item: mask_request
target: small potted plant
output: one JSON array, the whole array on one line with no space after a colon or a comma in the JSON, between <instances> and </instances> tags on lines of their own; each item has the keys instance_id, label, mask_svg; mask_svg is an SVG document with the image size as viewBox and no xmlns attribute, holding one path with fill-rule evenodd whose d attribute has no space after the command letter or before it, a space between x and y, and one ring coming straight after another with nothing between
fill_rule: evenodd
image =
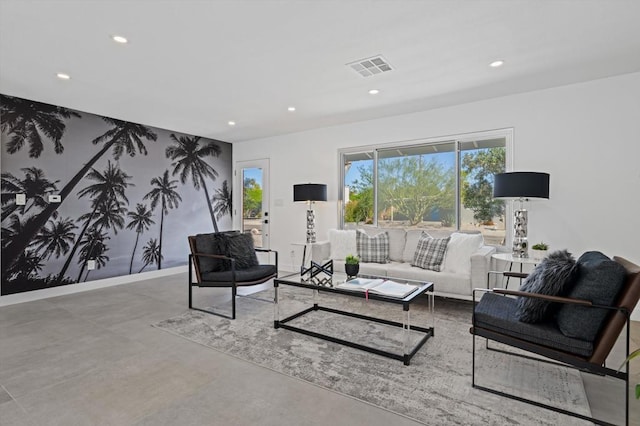
<instances>
[{"instance_id":1,"label":"small potted plant","mask_svg":"<svg viewBox=\"0 0 640 426\"><path fill-rule=\"evenodd\" d=\"M346 274L350 277L356 277L359 271L359 257L355 255L351 255L346 256L345 261L345 270Z\"/></svg>"},{"instance_id":2,"label":"small potted plant","mask_svg":"<svg viewBox=\"0 0 640 426\"><path fill-rule=\"evenodd\" d=\"M543 259L547 256L548 252L548 245L543 242L539 242L541 243L534 244L531 249L532 253L532 256L533 260L541 261Z\"/></svg>"}]
</instances>

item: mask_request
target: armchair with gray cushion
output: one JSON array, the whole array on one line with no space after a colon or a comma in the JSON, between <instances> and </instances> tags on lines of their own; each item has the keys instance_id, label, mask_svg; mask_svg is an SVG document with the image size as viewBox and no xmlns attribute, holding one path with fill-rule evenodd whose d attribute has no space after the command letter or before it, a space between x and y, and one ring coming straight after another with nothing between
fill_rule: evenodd
<instances>
[{"instance_id":1,"label":"armchair with gray cushion","mask_svg":"<svg viewBox=\"0 0 640 426\"><path fill-rule=\"evenodd\" d=\"M248 233L242 233L238 231L228 231L216 233L200 234L188 237L191 253L189 257L189 308L232 319L236 318L236 303L237 287L257 285L277 277L278 267L278 255L277 251L266 249L254 248L252 235ZM193 306L192 287L227 287L232 289L232 314L228 315ZM256 252L274 253L275 264L259 264Z\"/></svg>"},{"instance_id":2,"label":"armchair with gray cushion","mask_svg":"<svg viewBox=\"0 0 640 426\"><path fill-rule=\"evenodd\" d=\"M477 383L476 372L482 368L476 361L476 336L487 340L486 349L491 350L487 341L491 340L520 350L519 354L503 351L508 356L523 356L522 351L545 357L541 362L557 363L588 373L615 378L624 382L625 390L624 398L626 411L625 424L628 424L629 386L629 374L628 365L621 371L607 366L606 361L622 332L626 329L626 356L629 356L629 326L630 316L640 297L640 266L618 257L611 259L598 252L587 252L578 259L575 276L567 277L568 281L559 294L549 294L548 288L540 287L538 292L526 287L526 280L520 291L501 289L474 289L474 299L481 294L481 298L474 308L470 332L473 336L472 363L472 387L601 424L611 424L606 421L509 394ZM533 307L535 313L546 312L539 317L522 311Z\"/></svg>"}]
</instances>

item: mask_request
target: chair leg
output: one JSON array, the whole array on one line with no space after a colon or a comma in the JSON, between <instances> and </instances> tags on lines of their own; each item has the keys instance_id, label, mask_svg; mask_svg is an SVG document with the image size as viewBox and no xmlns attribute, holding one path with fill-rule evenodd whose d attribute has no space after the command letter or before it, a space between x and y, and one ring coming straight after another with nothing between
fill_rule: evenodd
<instances>
[{"instance_id":1,"label":"chair leg","mask_svg":"<svg viewBox=\"0 0 640 426\"><path fill-rule=\"evenodd\" d=\"M234 284L232 287L232 319L235 319L236 317L236 302L237 288Z\"/></svg>"},{"instance_id":2,"label":"chair leg","mask_svg":"<svg viewBox=\"0 0 640 426\"><path fill-rule=\"evenodd\" d=\"M192 307L192 278L191 259L191 255L189 258L189 262L188 281L189 290L188 295L188 304L190 310Z\"/></svg>"},{"instance_id":3,"label":"chair leg","mask_svg":"<svg viewBox=\"0 0 640 426\"><path fill-rule=\"evenodd\" d=\"M476 337L473 333L472 336L472 383L472 387L476 388L475 387L475 349L476 343L475 341Z\"/></svg>"}]
</instances>

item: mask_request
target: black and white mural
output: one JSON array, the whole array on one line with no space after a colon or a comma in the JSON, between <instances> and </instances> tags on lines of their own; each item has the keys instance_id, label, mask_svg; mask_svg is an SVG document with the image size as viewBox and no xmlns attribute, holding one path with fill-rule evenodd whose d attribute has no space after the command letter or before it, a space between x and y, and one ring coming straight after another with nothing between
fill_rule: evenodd
<instances>
[{"instance_id":1,"label":"black and white mural","mask_svg":"<svg viewBox=\"0 0 640 426\"><path fill-rule=\"evenodd\" d=\"M1 203L2 295L135 273L187 264L188 251L187 235L231 229L232 146L228 143L160 129L15 97L0 95L1 127ZM50 199L51 195L58 195L60 200Z\"/></svg>"}]
</instances>

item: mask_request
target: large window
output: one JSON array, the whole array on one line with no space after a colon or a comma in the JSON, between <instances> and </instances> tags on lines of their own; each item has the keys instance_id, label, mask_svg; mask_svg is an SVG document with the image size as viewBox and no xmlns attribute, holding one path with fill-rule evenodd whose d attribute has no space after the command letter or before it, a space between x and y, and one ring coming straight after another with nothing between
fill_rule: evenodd
<instances>
[{"instance_id":1,"label":"large window","mask_svg":"<svg viewBox=\"0 0 640 426\"><path fill-rule=\"evenodd\" d=\"M342 221L344 228L352 228L365 223L382 227L422 228L426 230L438 230L444 233L460 230L475 230L483 232L486 243L495 245L504 244L506 236L505 225L505 207L503 201L492 199L493 175L505 171L508 163L507 152L510 146L511 131L502 131L468 135L463 138L452 138L366 148L361 150L345 150L340 153L343 166Z\"/></svg>"}]
</instances>

